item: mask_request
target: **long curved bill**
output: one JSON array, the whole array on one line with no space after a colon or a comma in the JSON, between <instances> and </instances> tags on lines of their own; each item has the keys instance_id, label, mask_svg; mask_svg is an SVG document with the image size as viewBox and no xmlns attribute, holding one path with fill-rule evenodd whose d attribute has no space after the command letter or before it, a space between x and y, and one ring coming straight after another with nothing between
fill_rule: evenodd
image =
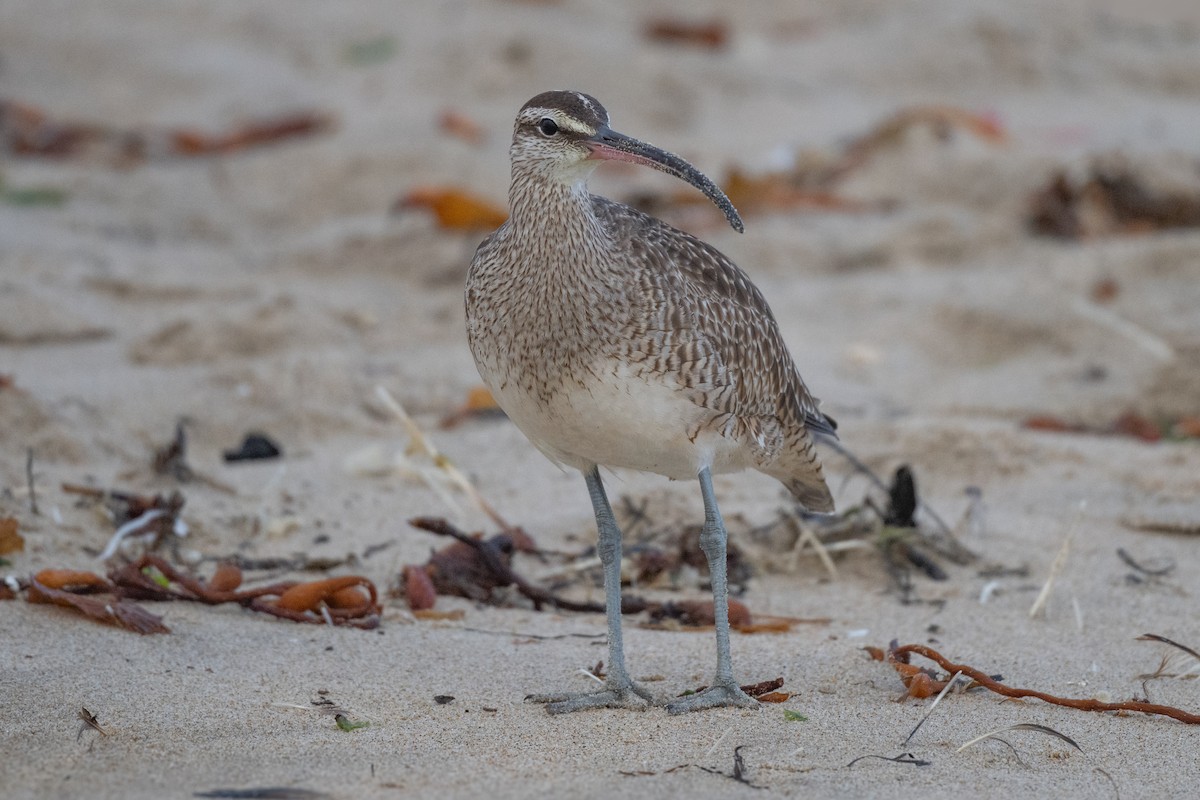
<instances>
[{"instance_id":1,"label":"long curved bill","mask_svg":"<svg viewBox=\"0 0 1200 800\"><path fill-rule=\"evenodd\" d=\"M737 211L723 191L688 162L676 155L612 130L606 126L600 128L595 135L583 141L590 150L592 159L623 161L648 166L676 177L689 183L698 189L723 212L730 225L739 232L744 232L744 225Z\"/></svg>"}]
</instances>

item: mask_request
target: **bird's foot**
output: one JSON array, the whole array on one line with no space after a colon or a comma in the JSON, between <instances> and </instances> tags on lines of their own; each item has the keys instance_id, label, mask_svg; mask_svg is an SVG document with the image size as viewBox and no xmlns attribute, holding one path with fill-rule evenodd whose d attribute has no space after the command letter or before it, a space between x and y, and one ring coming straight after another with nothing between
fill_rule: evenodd
<instances>
[{"instance_id":1,"label":"bird's foot","mask_svg":"<svg viewBox=\"0 0 1200 800\"><path fill-rule=\"evenodd\" d=\"M559 714L597 708L622 708L636 710L645 710L654 704L653 696L648 690L632 681L608 685L600 691L592 692L545 694L526 696L526 701L545 704L548 712L552 714Z\"/></svg>"},{"instance_id":2,"label":"bird's foot","mask_svg":"<svg viewBox=\"0 0 1200 800\"><path fill-rule=\"evenodd\" d=\"M731 679L730 682L717 684L697 693L680 698L665 705L666 710L673 715L704 709L719 707L732 707L755 708L759 707L759 702L748 695L735 683Z\"/></svg>"}]
</instances>

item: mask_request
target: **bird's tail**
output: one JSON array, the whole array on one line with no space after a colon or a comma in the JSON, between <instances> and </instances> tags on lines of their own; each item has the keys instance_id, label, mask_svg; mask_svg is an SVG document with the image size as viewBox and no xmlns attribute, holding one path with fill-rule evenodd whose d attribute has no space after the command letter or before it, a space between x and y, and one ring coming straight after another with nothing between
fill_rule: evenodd
<instances>
[{"instance_id":1,"label":"bird's tail","mask_svg":"<svg viewBox=\"0 0 1200 800\"><path fill-rule=\"evenodd\" d=\"M826 513L835 511L834 501L824 476L822 466L811 437L806 436L802 446L788 449L786 453L768 468L763 471L782 482L801 504L810 511Z\"/></svg>"},{"instance_id":2,"label":"bird's tail","mask_svg":"<svg viewBox=\"0 0 1200 800\"><path fill-rule=\"evenodd\" d=\"M789 479L781 478L781 480L788 489L805 508L811 511L825 513L832 513L835 509L833 498L826 482L819 469L815 478L809 476Z\"/></svg>"}]
</instances>

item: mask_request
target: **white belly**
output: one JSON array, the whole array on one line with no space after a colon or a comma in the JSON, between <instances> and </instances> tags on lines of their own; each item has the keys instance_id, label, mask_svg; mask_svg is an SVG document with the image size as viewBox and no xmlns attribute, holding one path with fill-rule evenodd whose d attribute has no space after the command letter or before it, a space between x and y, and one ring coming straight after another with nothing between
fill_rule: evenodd
<instances>
[{"instance_id":1,"label":"white belly","mask_svg":"<svg viewBox=\"0 0 1200 800\"><path fill-rule=\"evenodd\" d=\"M744 448L705 427L715 414L691 402L685 392L664 382L648 382L619 366L615 372L602 373L603 380L590 381L585 388L574 385L560 389L547 404L512 382L505 387L491 386L498 403L523 433L553 461L583 470L595 465L629 468L661 474L676 479L692 479L706 466L717 472L735 471L751 465Z\"/></svg>"}]
</instances>

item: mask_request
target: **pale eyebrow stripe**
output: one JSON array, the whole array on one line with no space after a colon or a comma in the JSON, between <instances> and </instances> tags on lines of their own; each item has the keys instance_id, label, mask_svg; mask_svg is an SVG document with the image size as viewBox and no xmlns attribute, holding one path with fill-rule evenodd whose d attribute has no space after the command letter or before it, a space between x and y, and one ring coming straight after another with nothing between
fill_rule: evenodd
<instances>
[{"instance_id":1,"label":"pale eyebrow stripe","mask_svg":"<svg viewBox=\"0 0 1200 800\"><path fill-rule=\"evenodd\" d=\"M530 124L534 124L544 117L548 117L554 119L560 128L579 134L591 136L597 133L594 129L564 114L560 110L540 108L531 108L526 110L521 116L521 121Z\"/></svg>"},{"instance_id":2,"label":"pale eyebrow stripe","mask_svg":"<svg viewBox=\"0 0 1200 800\"><path fill-rule=\"evenodd\" d=\"M593 135L596 131L592 128L568 117L561 117L557 120L560 128L564 128L572 132L585 135Z\"/></svg>"}]
</instances>

